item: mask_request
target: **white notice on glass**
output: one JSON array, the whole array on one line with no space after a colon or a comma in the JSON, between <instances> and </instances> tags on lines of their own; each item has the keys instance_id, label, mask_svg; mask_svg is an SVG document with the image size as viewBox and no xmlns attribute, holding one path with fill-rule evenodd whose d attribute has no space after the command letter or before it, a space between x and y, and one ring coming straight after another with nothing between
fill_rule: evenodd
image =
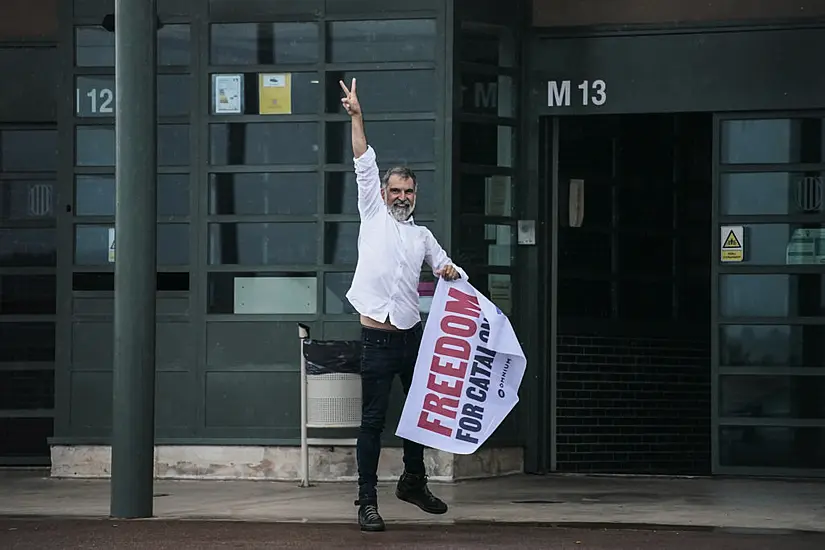
<instances>
[{"instance_id":1,"label":"white notice on glass","mask_svg":"<svg viewBox=\"0 0 825 550\"><path fill-rule=\"evenodd\" d=\"M243 83L241 74L234 74L232 75L215 75L213 82L214 99L215 103L214 108L215 114L242 114Z\"/></svg>"}]
</instances>

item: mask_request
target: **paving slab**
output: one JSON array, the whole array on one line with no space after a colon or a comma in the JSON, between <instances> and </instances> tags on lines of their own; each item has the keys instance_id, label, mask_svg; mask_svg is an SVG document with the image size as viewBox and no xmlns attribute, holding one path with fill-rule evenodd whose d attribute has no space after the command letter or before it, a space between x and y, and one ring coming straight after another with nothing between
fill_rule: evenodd
<instances>
[{"instance_id":1,"label":"paving slab","mask_svg":"<svg viewBox=\"0 0 825 550\"><path fill-rule=\"evenodd\" d=\"M446 484L432 483L432 490L450 504L450 511L443 516L430 516L395 498L393 484L379 485L379 508L388 523L406 524L507 523L571 525L750 529L825 532L825 483L819 481L695 478L592 477L588 476L524 476ZM296 483L253 481L162 481L155 481L155 517L162 519L195 519L316 523L352 523L355 518L355 486L350 483L325 483L302 489ZM109 480L54 479L32 473L0 472L0 516L102 518L109 516Z\"/></svg>"}]
</instances>

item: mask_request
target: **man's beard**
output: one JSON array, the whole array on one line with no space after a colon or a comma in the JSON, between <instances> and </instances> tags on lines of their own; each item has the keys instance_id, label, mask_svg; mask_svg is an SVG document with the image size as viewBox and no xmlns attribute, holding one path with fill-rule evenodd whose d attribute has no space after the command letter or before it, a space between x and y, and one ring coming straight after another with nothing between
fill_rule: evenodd
<instances>
[{"instance_id":1,"label":"man's beard","mask_svg":"<svg viewBox=\"0 0 825 550\"><path fill-rule=\"evenodd\" d=\"M388 209L393 218L400 222L404 222L410 218L414 209L414 205L408 200L396 200L390 205L388 205Z\"/></svg>"}]
</instances>

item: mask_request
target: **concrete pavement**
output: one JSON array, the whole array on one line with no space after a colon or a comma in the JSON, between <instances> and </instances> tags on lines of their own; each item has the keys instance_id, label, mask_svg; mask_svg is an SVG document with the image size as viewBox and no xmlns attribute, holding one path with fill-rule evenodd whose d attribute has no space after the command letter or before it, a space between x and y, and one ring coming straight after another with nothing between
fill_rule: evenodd
<instances>
[{"instance_id":1,"label":"concrete pavement","mask_svg":"<svg viewBox=\"0 0 825 550\"><path fill-rule=\"evenodd\" d=\"M337 549L392 548L400 550L427 549L503 549L507 548L565 550L693 550L701 547L720 550L820 550L825 547L825 534L758 535L713 532L562 529L534 526L400 526L384 533L362 534L353 526L242 523L238 522L140 521L129 522L98 520L0 520L0 547L5 550L98 549L206 550L232 548L260 549L267 548L297 548L312 549L333 547Z\"/></svg>"},{"instance_id":2,"label":"concrete pavement","mask_svg":"<svg viewBox=\"0 0 825 550\"><path fill-rule=\"evenodd\" d=\"M379 489L381 513L390 525L409 524L445 525L468 522L608 526L612 525L705 528L719 527L768 530L825 531L825 482L706 478L696 479L559 476L514 476L503 478L447 484L432 484L432 490L447 501L451 508L445 516L429 516L393 497L393 484L381 484ZM332 483L301 489L295 483L273 482L156 481L155 515L162 519L198 519L273 522L351 523L355 521L354 484ZM42 473L0 472L0 516L106 518L109 513L109 480L61 480L48 478Z\"/></svg>"}]
</instances>

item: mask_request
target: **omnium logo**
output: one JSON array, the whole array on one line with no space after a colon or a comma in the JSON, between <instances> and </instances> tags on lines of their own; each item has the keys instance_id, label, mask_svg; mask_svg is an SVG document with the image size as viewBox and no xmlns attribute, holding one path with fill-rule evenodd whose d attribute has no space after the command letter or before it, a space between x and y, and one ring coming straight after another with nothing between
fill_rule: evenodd
<instances>
[{"instance_id":1,"label":"omnium logo","mask_svg":"<svg viewBox=\"0 0 825 550\"><path fill-rule=\"evenodd\" d=\"M809 176L799 178L796 183L795 196L797 205L802 212L812 212L821 210L823 200L822 177Z\"/></svg>"}]
</instances>

